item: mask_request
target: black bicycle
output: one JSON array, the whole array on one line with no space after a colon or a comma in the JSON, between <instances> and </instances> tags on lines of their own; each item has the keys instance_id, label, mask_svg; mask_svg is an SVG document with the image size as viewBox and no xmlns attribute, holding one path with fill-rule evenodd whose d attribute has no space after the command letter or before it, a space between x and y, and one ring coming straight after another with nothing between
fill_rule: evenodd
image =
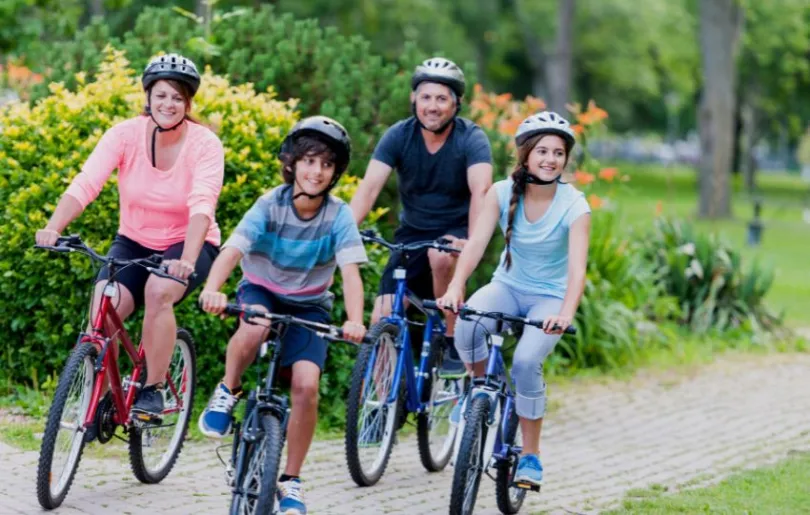
<instances>
[{"instance_id":1,"label":"black bicycle","mask_svg":"<svg viewBox=\"0 0 810 515\"><path fill-rule=\"evenodd\" d=\"M234 422L233 441L230 460L227 462L216 452L226 469L226 481L232 490L231 515L269 514L274 512L276 484L279 473L281 454L285 441L290 404L287 396L281 392L276 382L277 372L280 366L282 339L286 327L293 325L304 327L328 341L344 341L342 330L336 326L309 321L291 316L253 310L229 303L224 313L233 316L241 316L246 323L260 319L271 321L270 338L260 345L259 357L263 358L271 353L270 362L263 380L259 369L257 385L248 395L242 422ZM257 370L261 361L257 360L256 364Z\"/></svg>"}]
</instances>

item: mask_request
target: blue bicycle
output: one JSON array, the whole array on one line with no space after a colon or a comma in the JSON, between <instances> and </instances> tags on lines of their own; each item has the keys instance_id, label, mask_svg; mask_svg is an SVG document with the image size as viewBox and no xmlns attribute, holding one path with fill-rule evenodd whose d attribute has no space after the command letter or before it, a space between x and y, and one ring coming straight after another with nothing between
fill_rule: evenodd
<instances>
[{"instance_id":1,"label":"blue bicycle","mask_svg":"<svg viewBox=\"0 0 810 515\"><path fill-rule=\"evenodd\" d=\"M504 324L508 324L507 333L520 333L526 324L541 328L544 321L524 318L502 313L482 311L467 307L460 307L457 312L462 319L469 320L473 317L489 318L496 321L495 334L487 334L490 346L485 376L473 378L466 399L458 429L462 436L455 452L454 473L450 499L450 515L472 515L483 472L496 482L496 499L499 510L506 514L516 514L523 503L527 490L539 491L539 487L513 482L522 448L522 440L513 391L513 381L508 381L502 353ZM423 308L430 311L440 309L434 301L424 301ZM565 331L573 335L576 331L572 326ZM490 469L495 469L495 478L490 473Z\"/></svg>"},{"instance_id":2,"label":"blue bicycle","mask_svg":"<svg viewBox=\"0 0 810 515\"><path fill-rule=\"evenodd\" d=\"M345 437L346 458L351 477L360 486L370 486L378 482L384 472L391 454L396 432L404 422L409 412L417 414L417 438L421 462L429 472L441 471L447 464L453 451L457 428L450 423L450 414L463 393L463 376L440 376L445 342L444 338L445 328L440 312L425 312L422 300L406 287L406 268L408 260L415 254L432 248L445 252L460 252L445 241L426 241L407 244L392 244L376 235L373 231L362 231L363 242L380 244L401 259L402 265L393 271L397 286L391 315L384 317L369 329L368 338L373 344L360 348L353 370L347 409L347 427ZM410 305L426 315L419 365L415 368L409 326L421 325L406 316L406 298Z\"/></svg>"}]
</instances>

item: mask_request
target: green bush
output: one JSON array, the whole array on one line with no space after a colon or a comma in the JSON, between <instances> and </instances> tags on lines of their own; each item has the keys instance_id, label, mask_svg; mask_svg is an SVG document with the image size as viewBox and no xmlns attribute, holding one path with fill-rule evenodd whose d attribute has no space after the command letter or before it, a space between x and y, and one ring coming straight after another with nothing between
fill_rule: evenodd
<instances>
[{"instance_id":1,"label":"green bush","mask_svg":"<svg viewBox=\"0 0 810 515\"><path fill-rule=\"evenodd\" d=\"M749 267L744 267L740 253L717 235L699 233L690 223L662 218L655 221L653 230L641 238L644 258L654 266L658 283L666 293L677 298L680 306L679 319L697 332L705 332L711 329L724 330L740 327L751 329L770 329L779 324L779 318L773 315L765 306L763 300L773 281L774 276L772 268L766 267L755 261Z\"/></svg>"},{"instance_id":2,"label":"green bush","mask_svg":"<svg viewBox=\"0 0 810 515\"><path fill-rule=\"evenodd\" d=\"M75 94L59 85L52 85L53 94L34 105L18 104L0 110L0 203L4 212L0 227L0 239L5 243L0 266L0 331L6 338L0 354L0 384L35 385L60 370L80 330L84 328L88 297L95 272L87 258L52 254L32 248L34 231L45 224L62 193L107 128L139 112L144 100L138 73L130 69L122 53L110 50L93 83L79 77ZM225 148L225 179L216 216L226 237L260 194L281 181L276 153L283 138L295 121L294 101L275 101L272 91L256 94L249 85L231 86L226 79L206 72L195 102L194 114L217 132ZM199 385L204 391L212 388L222 375L225 347L234 324L200 312L191 299L177 308L178 323L191 331L197 341L200 376ZM114 176L96 201L68 228L100 251L107 251L117 228L118 193ZM344 402L347 376L355 353L350 345L341 345L330 348L328 371L322 384L325 410L331 417ZM346 200L351 197L358 179L346 176L335 193ZM338 321L344 312L338 282L335 314ZM378 275L381 265L378 259L365 268L371 276ZM127 325L136 334L140 332L139 319L134 319ZM366 284L369 297L377 285L373 279ZM237 270L228 285L232 293L239 274Z\"/></svg>"},{"instance_id":3,"label":"green bush","mask_svg":"<svg viewBox=\"0 0 810 515\"><path fill-rule=\"evenodd\" d=\"M211 38L219 49L215 55L204 54L200 45L188 45L189 41L203 36L203 27L167 8L146 8L137 18L134 29L119 39L113 36L103 21L97 20L77 34L74 40L53 45L41 62L30 64L49 71L49 81L63 81L71 91L77 84L72 74L84 70L91 79L98 69L104 47L109 43L126 51L128 58L137 69L160 51L181 51L200 65L209 64L216 72L226 74L233 83L252 83L258 92L270 87L283 99L300 98L298 106L303 115L320 114L331 116L341 121L353 138L354 159L351 171L354 175L364 170L376 142L387 127L396 121L409 115L409 72L422 57L413 45L408 45L396 63L386 63L371 51L369 42L358 36L347 38L332 28L322 29L316 19L296 20L289 14L279 14L269 5L243 15L231 17L211 26ZM46 94L45 88L40 88L39 95Z\"/></svg>"}]
</instances>

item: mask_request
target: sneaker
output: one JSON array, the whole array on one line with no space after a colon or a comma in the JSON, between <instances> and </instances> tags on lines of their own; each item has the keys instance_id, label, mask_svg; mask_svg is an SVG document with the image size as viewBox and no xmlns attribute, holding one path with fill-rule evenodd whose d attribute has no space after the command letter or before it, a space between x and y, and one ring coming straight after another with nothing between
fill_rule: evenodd
<instances>
[{"instance_id":1,"label":"sneaker","mask_svg":"<svg viewBox=\"0 0 810 515\"><path fill-rule=\"evenodd\" d=\"M206 408L199 418L198 425L201 432L206 436L214 438L221 438L230 433L233 418L232 413L235 406L241 396L241 391L235 395L221 382L214 391Z\"/></svg>"},{"instance_id":2,"label":"sneaker","mask_svg":"<svg viewBox=\"0 0 810 515\"><path fill-rule=\"evenodd\" d=\"M466 400L466 393L462 393L452 411L450 415L450 422L452 426L458 427L460 423L462 410Z\"/></svg>"},{"instance_id":3,"label":"sneaker","mask_svg":"<svg viewBox=\"0 0 810 515\"><path fill-rule=\"evenodd\" d=\"M528 455L521 456L514 479L514 483L525 483L536 486L542 485L543 481L543 470L541 462L537 455L530 454Z\"/></svg>"},{"instance_id":4,"label":"sneaker","mask_svg":"<svg viewBox=\"0 0 810 515\"><path fill-rule=\"evenodd\" d=\"M443 354L442 364L438 373L442 377L456 377L463 376L466 372L466 368L455 347L453 338L444 337L444 342L446 343Z\"/></svg>"},{"instance_id":5,"label":"sneaker","mask_svg":"<svg viewBox=\"0 0 810 515\"><path fill-rule=\"evenodd\" d=\"M307 511L304 501L302 486L300 479L295 478L284 482L277 483L277 495L279 502L279 515L306 515Z\"/></svg>"},{"instance_id":6,"label":"sneaker","mask_svg":"<svg viewBox=\"0 0 810 515\"><path fill-rule=\"evenodd\" d=\"M137 398L131 410L132 417L139 421L152 424L159 424L162 420L162 416L164 408L163 387L162 383L146 386L138 392Z\"/></svg>"}]
</instances>

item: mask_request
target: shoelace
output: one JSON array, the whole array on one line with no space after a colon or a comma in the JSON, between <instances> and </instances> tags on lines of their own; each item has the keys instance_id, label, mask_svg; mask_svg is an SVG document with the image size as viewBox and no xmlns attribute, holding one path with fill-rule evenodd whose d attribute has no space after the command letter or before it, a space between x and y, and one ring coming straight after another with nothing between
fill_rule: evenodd
<instances>
[{"instance_id":1,"label":"shoelace","mask_svg":"<svg viewBox=\"0 0 810 515\"><path fill-rule=\"evenodd\" d=\"M237 400L235 396L229 394L220 388L217 390L217 394L213 400L212 405L210 411L226 413L230 412Z\"/></svg>"},{"instance_id":2,"label":"shoelace","mask_svg":"<svg viewBox=\"0 0 810 515\"><path fill-rule=\"evenodd\" d=\"M527 459L524 461L525 465L524 466L531 469L538 471L542 471L539 460L535 459Z\"/></svg>"},{"instance_id":3,"label":"shoelace","mask_svg":"<svg viewBox=\"0 0 810 515\"><path fill-rule=\"evenodd\" d=\"M303 503L304 502L302 489L300 483L291 480L287 482L280 484L280 488L282 492L282 497L286 498L290 498Z\"/></svg>"}]
</instances>

